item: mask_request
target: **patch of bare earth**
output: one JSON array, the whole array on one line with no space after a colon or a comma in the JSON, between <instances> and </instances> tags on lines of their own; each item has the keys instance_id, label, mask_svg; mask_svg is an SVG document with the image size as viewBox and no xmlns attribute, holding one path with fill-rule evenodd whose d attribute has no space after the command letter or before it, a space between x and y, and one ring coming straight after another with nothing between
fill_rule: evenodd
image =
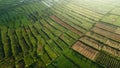
<instances>
[{"instance_id":1,"label":"patch of bare earth","mask_svg":"<svg viewBox=\"0 0 120 68\"><path fill-rule=\"evenodd\" d=\"M56 16L54 15L50 16L52 19L61 25L68 29L81 36L82 34L80 31L71 26L60 19Z\"/></svg>"},{"instance_id":2,"label":"patch of bare earth","mask_svg":"<svg viewBox=\"0 0 120 68\"><path fill-rule=\"evenodd\" d=\"M77 41L72 47L72 49L78 52L83 55L92 60L95 60L96 57L99 52L88 46L79 41Z\"/></svg>"}]
</instances>

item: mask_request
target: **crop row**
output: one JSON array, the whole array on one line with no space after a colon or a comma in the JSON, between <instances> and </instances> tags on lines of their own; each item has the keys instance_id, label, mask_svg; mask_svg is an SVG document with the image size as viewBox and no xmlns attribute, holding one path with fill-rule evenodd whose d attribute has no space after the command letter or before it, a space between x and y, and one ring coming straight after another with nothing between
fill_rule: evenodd
<instances>
[{"instance_id":1,"label":"crop row","mask_svg":"<svg viewBox=\"0 0 120 68\"><path fill-rule=\"evenodd\" d=\"M116 59L111 56L108 55L103 53L100 53L98 57L96 58L96 62L97 62L104 65L109 68L119 68L120 64L119 60Z\"/></svg>"},{"instance_id":2,"label":"crop row","mask_svg":"<svg viewBox=\"0 0 120 68\"><path fill-rule=\"evenodd\" d=\"M78 25L80 27L84 28L84 29L87 29L87 30L91 28L93 23L95 22L89 19L86 19L86 17L83 17L83 16L79 15L74 12L73 11L67 8L65 6L61 7L59 6L59 7L53 7L54 11L57 10L61 12L64 13L64 17L66 15L66 18L67 18L72 21L73 24ZM62 6L62 5L61 5ZM62 11L61 10L62 10Z\"/></svg>"},{"instance_id":3,"label":"crop row","mask_svg":"<svg viewBox=\"0 0 120 68\"><path fill-rule=\"evenodd\" d=\"M86 45L79 41L75 43L72 47L73 49L86 57L92 60L94 60L97 55L99 52Z\"/></svg>"},{"instance_id":4,"label":"crop row","mask_svg":"<svg viewBox=\"0 0 120 68\"><path fill-rule=\"evenodd\" d=\"M119 57L119 52L120 52L119 50L119 43L109 39L109 38L106 38L102 36L93 32L92 33L91 32L87 33L87 36L89 36L91 38L96 40L94 40L94 43L92 43L92 40L89 39L89 38L84 40L84 38L81 38L81 41L82 41L95 48L99 50L103 50L111 54L113 54L114 56L118 56ZM95 45L96 43L97 45ZM98 46L100 46L98 47ZM91 33L91 34L90 33ZM94 46L93 45L94 45ZM99 48L100 47L100 48Z\"/></svg>"}]
</instances>

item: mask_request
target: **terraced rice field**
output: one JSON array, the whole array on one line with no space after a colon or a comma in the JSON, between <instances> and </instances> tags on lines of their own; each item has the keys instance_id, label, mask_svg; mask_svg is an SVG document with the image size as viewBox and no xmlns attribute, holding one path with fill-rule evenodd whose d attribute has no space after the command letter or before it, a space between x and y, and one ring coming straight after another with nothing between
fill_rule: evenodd
<instances>
[{"instance_id":1,"label":"terraced rice field","mask_svg":"<svg viewBox=\"0 0 120 68\"><path fill-rule=\"evenodd\" d=\"M4 1L0 1L0 68L120 68L120 5L120 1L114 0L91 0L93 1L87 0L8 0Z\"/></svg>"}]
</instances>

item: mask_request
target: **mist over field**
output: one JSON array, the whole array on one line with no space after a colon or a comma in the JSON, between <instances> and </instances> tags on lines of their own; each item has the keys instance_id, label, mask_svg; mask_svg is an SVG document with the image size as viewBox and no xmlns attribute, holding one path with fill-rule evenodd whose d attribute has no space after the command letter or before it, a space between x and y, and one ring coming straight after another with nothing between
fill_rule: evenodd
<instances>
[{"instance_id":1,"label":"mist over field","mask_svg":"<svg viewBox=\"0 0 120 68\"><path fill-rule=\"evenodd\" d=\"M0 68L120 68L120 0L0 0Z\"/></svg>"}]
</instances>

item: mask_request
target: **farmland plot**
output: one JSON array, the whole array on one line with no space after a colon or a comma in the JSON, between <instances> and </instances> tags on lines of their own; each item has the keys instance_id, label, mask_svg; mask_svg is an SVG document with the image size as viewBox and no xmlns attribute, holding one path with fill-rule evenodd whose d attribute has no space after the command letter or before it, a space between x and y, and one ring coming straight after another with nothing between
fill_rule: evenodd
<instances>
[{"instance_id":1,"label":"farmland plot","mask_svg":"<svg viewBox=\"0 0 120 68\"><path fill-rule=\"evenodd\" d=\"M120 64L120 25L120 12L119 5L120 1L114 2L116 1L111 0L107 1L97 0L60 0L33 0L35 1L29 0L19 1L15 4L14 2L13 5L8 4L11 3L10 0L9 3L3 3L0 0L0 53L0 68L115 68L119 68Z\"/></svg>"}]
</instances>

